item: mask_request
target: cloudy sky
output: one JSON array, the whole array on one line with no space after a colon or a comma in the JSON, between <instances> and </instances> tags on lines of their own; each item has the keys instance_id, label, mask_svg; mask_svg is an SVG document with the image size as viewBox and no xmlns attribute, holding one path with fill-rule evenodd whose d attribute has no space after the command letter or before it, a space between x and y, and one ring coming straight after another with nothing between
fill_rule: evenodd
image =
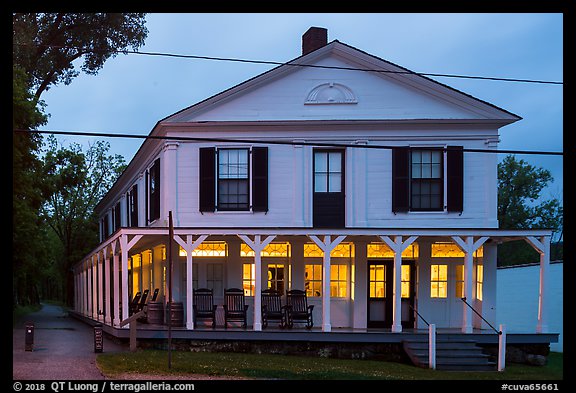
<instances>
[{"instance_id":1,"label":"cloudy sky","mask_svg":"<svg viewBox=\"0 0 576 393\"><path fill-rule=\"evenodd\" d=\"M416 72L466 75L556 81L563 81L563 18L561 14L377 14L346 13L330 14L147 14L148 39L140 51L285 62L301 55L301 35L311 26L328 28L328 41L337 40ZM59 85L42 94L50 120L42 129L51 130L148 134L160 119L268 70L275 66L208 60L184 59L136 55L120 55L106 62L97 76L80 75L69 86ZM524 119L500 130L500 149L563 151L563 85L557 85L431 77L436 80L519 115ZM547 196L562 197L563 160L561 156L538 156L518 155L522 159L551 171L556 181L547 189ZM141 140L109 138L112 152L123 155L128 162L142 144ZM62 137L61 141L66 145L71 142L89 143L90 138Z\"/></svg>"}]
</instances>

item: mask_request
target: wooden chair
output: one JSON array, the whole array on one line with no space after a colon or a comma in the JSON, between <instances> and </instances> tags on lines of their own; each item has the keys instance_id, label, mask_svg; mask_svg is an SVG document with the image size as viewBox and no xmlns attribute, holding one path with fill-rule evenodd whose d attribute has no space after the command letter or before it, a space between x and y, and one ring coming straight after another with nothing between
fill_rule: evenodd
<instances>
[{"instance_id":1,"label":"wooden chair","mask_svg":"<svg viewBox=\"0 0 576 393\"><path fill-rule=\"evenodd\" d=\"M159 292L159 288L156 288L153 293L153 295L150 301L153 302L155 302L157 299Z\"/></svg>"},{"instance_id":2,"label":"wooden chair","mask_svg":"<svg viewBox=\"0 0 576 393\"><path fill-rule=\"evenodd\" d=\"M142 294L142 295L139 302L138 303L134 312L137 312L142 310L146 304L149 292L149 289L146 289Z\"/></svg>"},{"instance_id":3,"label":"wooden chair","mask_svg":"<svg viewBox=\"0 0 576 393\"><path fill-rule=\"evenodd\" d=\"M216 315L217 305L214 305L213 298L213 293L212 289L201 288L193 290L193 306L194 322L196 325L198 320L205 320L207 319L212 321L212 328L215 328L216 324Z\"/></svg>"},{"instance_id":4,"label":"wooden chair","mask_svg":"<svg viewBox=\"0 0 576 393\"><path fill-rule=\"evenodd\" d=\"M263 328L267 328L269 320L280 321L280 328L284 328L288 326L288 315L290 307L286 305L282 306L281 296L280 292L272 289L266 289L261 292L262 316Z\"/></svg>"},{"instance_id":5,"label":"wooden chair","mask_svg":"<svg viewBox=\"0 0 576 393\"><path fill-rule=\"evenodd\" d=\"M287 292L287 305L290 306L290 311L288 314L288 327L292 328L294 322L299 322L306 323L306 328L310 330L313 326L313 311L314 305L308 305L307 300L306 291L294 289Z\"/></svg>"},{"instance_id":6,"label":"wooden chair","mask_svg":"<svg viewBox=\"0 0 576 393\"><path fill-rule=\"evenodd\" d=\"M137 308L141 298L142 294L140 291L138 291L129 305L129 314L131 315L136 312L137 312Z\"/></svg>"},{"instance_id":7,"label":"wooden chair","mask_svg":"<svg viewBox=\"0 0 576 393\"><path fill-rule=\"evenodd\" d=\"M224 291L224 305L223 305L225 317L225 328L227 328L229 322L242 322L242 327L245 329L247 326L247 311L249 306L245 304L245 296L243 290L238 288L231 288Z\"/></svg>"}]
</instances>

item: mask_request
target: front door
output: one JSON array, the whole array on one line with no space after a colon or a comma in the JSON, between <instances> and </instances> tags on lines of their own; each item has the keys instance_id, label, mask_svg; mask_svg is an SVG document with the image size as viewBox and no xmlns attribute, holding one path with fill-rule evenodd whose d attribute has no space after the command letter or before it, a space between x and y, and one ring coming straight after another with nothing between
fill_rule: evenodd
<instances>
[{"instance_id":1,"label":"front door","mask_svg":"<svg viewBox=\"0 0 576 393\"><path fill-rule=\"evenodd\" d=\"M316 228L345 228L345 196L344 192L345 188L344 177L344 150L314 149L313 169L314 173L313 180L313 226Z\"/></svg>"},{"instance_id":2,"label":"front door","mask_svg":"<svg viewBox=\"0 0 576 393\"><path fill-rule=\"evenodd\" d=\"M392 326L393 314L393 286L394 268L393 261L372 261L369 263L368 286L368 295L367 328L389 328ZM414 307L415 283L415 266L414 261L408 260L402 262L401 283L401 304L402 302L401 320L403 328L414 328L414 313L412 307Z\"/></svg>"}]
</instances>

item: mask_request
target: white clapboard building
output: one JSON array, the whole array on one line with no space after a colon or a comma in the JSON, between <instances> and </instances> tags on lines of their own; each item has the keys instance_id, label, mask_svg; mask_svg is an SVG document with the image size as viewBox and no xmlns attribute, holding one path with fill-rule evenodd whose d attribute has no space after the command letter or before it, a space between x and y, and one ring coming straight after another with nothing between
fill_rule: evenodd
<instances>
[{"instance_id":1,"label":"white clapboard building","mask_svg":"<svg viewBox=\"0 0 576 393\"><path fill-rule=\"evenodd\" d=\"M74 266L76 298L75 311L81 316L101 323L112 332L126 329L119 324L130 316L130 303L137 292L159 289L158 301L168 301L167 256L172 253L172 300L183 307L183 330L192 332L205 327L193 321L193 289L212 288L215 305L222 305L225 288L243 288L248 308L248 332L263 332L260 291L270 288L285 294L288 289L304 290L313 309L314 331L321 333L378 329L391 334L426 328L424 321L465 335L491 328L479 316L498 327L496 249L501 242L524 239L540 253L538 299L532 333L548 333L548 286L550 230L500 230L497 218L497 153L500 129L521 119L518 115L339 41L327 42L327 29L312 27L303 35L301 56L158 121L115 184L97 205L102 243ZM169 215L174 225L173 239L169 242Z\"/></svg>"}]
</instances>

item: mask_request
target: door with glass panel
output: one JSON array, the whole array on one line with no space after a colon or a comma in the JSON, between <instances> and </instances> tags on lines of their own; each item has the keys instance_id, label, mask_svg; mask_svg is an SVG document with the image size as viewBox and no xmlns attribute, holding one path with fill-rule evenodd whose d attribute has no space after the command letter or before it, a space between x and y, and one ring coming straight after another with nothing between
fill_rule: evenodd
<instances>
[{"instance_id":1,"label":"door with glass panel","mask_svg":"<svg viewBox=\"0 0 576 393\"><path fill-rule=\"evenodd\" d=\"M392 325L393 313L393 287L394 267L392 261L374 261L369 264L368 285L368 295L367 326L370 328L390 328ZM414 314L413 309L414 305L415 285L415 266L414 261L407 260L402 262L401 270L401 323L404 328L414 328Z\"/></svg>"},{"instance_id":2,"label":"door with glass panel","mask_svg":"<svg viewBox=\"0 0 576 393\"><path fill-rule=\"evenodd\" d=\"M314 149L313 166L313 226L317 228L344 228L345 224L345 218L344 151L339 150Z\"/></svg>"},{"instance_id":3,"label":"door with glass panel","mask_svg":"<svg viewBox=\"0 0 576 393\"><path fill-rule=\"evenodd\" d=\"M368 297L367 328L380 328L391 327L392 321L392 294L393 272L393 263L390 261L370 261L368 268Z\"/></svg>"}]
</instances>

